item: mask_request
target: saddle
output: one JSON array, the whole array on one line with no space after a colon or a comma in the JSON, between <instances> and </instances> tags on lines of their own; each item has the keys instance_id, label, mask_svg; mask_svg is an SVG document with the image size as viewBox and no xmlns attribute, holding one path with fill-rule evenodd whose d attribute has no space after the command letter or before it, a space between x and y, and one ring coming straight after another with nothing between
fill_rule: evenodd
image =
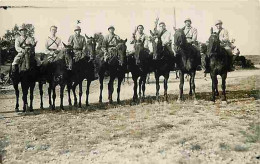
<instances>
[{"instance_id":1,"label":"saddle","mask_svg":"<svg viewBox=\"0 0 260 164\"><path fill-rule=\"evenodd\" d=\"M30 62L30 57L28 53L24 53L22 56L22 58L20 60L20 64L18 65L19 71L20 72L26 71L30 69L33 64L33 66L37 64L36 63L35 55L33 60L34 61Z\"/></svg>"}]
</instances>

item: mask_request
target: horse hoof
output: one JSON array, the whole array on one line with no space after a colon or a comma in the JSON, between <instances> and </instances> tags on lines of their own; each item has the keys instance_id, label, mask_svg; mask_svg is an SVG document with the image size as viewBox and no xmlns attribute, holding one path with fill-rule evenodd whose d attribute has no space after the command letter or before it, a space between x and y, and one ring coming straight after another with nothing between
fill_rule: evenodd
<instances>
[{"instance_id":1,"label":"horse hoof","mask_svg":"<svg viewBox=\"0 0 260 164\"><path fill-rule=\"evenodd\" d=\"M52 106L51 109L54 110L55 110L55 106Z\"/></svg>"},{"instance_id":2,"label":"horse hoof","mask_svg":"<svg viewBox=\"0 0 260 164\"><path fill-rule=\"evenodd\" d=\"M196 100L194 100L194 105L198 105L200 103Z\"/></svg>"},{"instance_id":3,"label":"horse hoof","mask_svg":"<svg viewBox=\"0 0 260 164\"><path fill-rule=\"evenodd\" d=\"M62 106L59 108L62 110L64 110L64 107Z\"/></svg>"},{"instance_id":4,"label":"horse hoof","mask_svg":"<svg viewBox=\"0 0 260 164\"><path fill-rule=\"evenodd\" d=\"M223 101L221 101L222 106L223 105L227 105L227 101L225 100Z\"/></svg>"},{"instance_id":5,"label":"horse hoof","mask_svg":"<svg viewBox=\"0 0 260 164\"><path fill-rule=\"evenodd\" d=\"M89 103L86 103L86 107L89 107L90 106Z\"/></svg>"},{"instance_id":6,"label":"horse hoof","mask_svg":"<svg viewBox=\"0 0 260 164\"><path fill-rule=\"evenodd\" d=\"M19 108L15 108L15 112L19 112Z\"/></svg>"},{"instance_id":7,"label":"horse hoof","mask_svg":"<svg viewBox=\"0 0 260 164\"><path fill-rule=\"evenodd\" d=\"M117 104L121 104L121 101L119 100L117 100Z\"/></svg>"}]
</instances>

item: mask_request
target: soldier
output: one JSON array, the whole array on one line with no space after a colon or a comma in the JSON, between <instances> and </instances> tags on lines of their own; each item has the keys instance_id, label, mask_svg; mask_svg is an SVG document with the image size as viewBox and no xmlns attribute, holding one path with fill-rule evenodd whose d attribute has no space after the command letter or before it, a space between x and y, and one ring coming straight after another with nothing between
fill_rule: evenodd
<instances>
[{"instance_id":1,"label":"soldier","mask_svg":"<svg viewBox=\"0 0 260 164\"><path fill-rule=\"evenodd\" d=\"M70 36L68 42L68 44L72 46L73 47L73 51L75 54L76 58L78 58L78 59L82 57L82 55L86 50L86 41L84 36L80 35L81 31L81 28L78 26L76 26L74 30L75 34Z\"/></svg>"},{"instance_id":2,"label":"soldier","mask_svg":"<svg viewBox=\"0 0 260 164\"><path fill-rule=\"evenodd\" d=\"M119 36L114 33L115 29L114 26L109 26L108 29L109 33L106 37L105 35L102 45L102 49L104 53L104 60L106 63L108 59L114 54L116 49L115 49L119 42L121 40ZM121 66L123 64L121 60L120 62Z\"/></svg>"},{"instance_id":3,"label":"soldier","mask_svg":"<svg viewBox=\"0 0 260 164\"><path fill-rule=\"evenodd\" d=\"M84 36L80 35L81 31L81 28L78 26L76 26L74 30L75 34L70 36L68 42L68 44L72 46L73 47L73 51L75 54L76 61L77 61L85 56L84 55L83 53L86 53L86 40ZM94 54L89 54L90 60L91 61L93 62L94 68L93 80L99 79L98 78L98 74L97 67L94 61Z\"/></svg>"},{"instance_id":4,"label":"soldier","mask_svg":"<svg viewBox=\"0 0 260 164\"><path fill-rule=\"evenodd\" d=\"M52 62L53 60L60 51L62 48L61 40L60 38L56 36L57 31L57 27L53 25L53 26L50 27L50 31L51 35L49 36L48 37L45 44L45 49L46 47L45 53L47 54L48 60L46 60L47 63L43 63L46 64L47 64L49 62Z\"/></svg>"},{"instance_id":5,"label":"soldier","mask_svg":"<svg viewBox=\"0 0 260 164\"><path fill-rule=\"evenodd\" d=\"M185 26L183 28L184 33L186 37L187 42L191 44L197 48L198 50L197 33L197 29L191 26L192 21L190 20L192 19L189 18L185 19L184 24L185 22Z\"/></svg>"},{"instance_id":6,"label":"soldier","mask_svg":"<svg viewBox=\"0 0 260 164\"><path fill-rule=\"evenodd\" d=\"M161 35L162 45L166 47L167 47L167 48L169 51L171 56L174 57L174 53L172 49L172 45L171 34L168 30L167 32L166 25L164 22L160 22L159 25L159 30L157 30L157 27L159 19L158 17L155 22L155 26L154 30L156 33L160 33ZM155 61L157 58L157 56L154 56Z\"/></svg>"},{"instance_id":7,"label":"soldier","mask_svg":"<svg viewBox=\"0 0 260 164\"><path fill-rule=\"evenodd\" d=\"M20 36L15 39L15 48L18 53L15 57L12 63L12 73L16 72L17 69L18 71L18 64L20 64L20 61L25 52L25 44L29 44L34 45L35 43L33 39L34 38L32 38L28 36L27 35L27 30L25 26L26 25L22 25L19 29L20 35L22 36ZM38 61L37 60L37 65L39 65Z\"/></svg>"},{"instance_id":8,"label":"soldier","mask_svg":"<svg viewBox=\"0 0 260 164\"><path fill-rule=\"evenodd\" d=\"M149 52L148 42L148 38L146 34L143 33L144 29L143 25L138 25L133 34L131 39L130 44L134 44L138 41L142 42L143 44L144 42L144 47L147 52Z\"/></svg>"}]
</instances>

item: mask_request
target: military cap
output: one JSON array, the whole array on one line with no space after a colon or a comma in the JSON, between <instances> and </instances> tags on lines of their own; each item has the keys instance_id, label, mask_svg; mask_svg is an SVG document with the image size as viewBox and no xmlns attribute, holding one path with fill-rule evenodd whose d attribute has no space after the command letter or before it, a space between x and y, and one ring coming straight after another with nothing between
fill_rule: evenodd
<instances>
[{"instance_id":1,"label":"military cap","mask_svg":"<svg viewBox=\"0 0 260 164\"><path fill-rule=\"evenodd\" d=\"M57 30L57 26L53 25L50 27L50 31L52 28L56 28Z\"/></svg>"},{"instance_id":2,"label":"military cap","mask_svg":"<svg viewBox=\"0 0 260 164\"><path fill-rule=\"evenodd\" d=\"M219 24L223 24L224 23L220 20L217 20L215 23L215 25Z\"/></svg>"},{"instance_id":3,"label":"military cap","mask_svg":"<svg viewBox=\"0 0 260 164\"><path fill-rule=\"evenodd\" d=\"M111 28L115 29L113 25L110 25L108 28L108 30Z\"/></svg>"},{"instance_id":4,"label":"military cap","mask_svg":"<svg viewBox=\"0 0 260 164\"><path fill-rule=\"evenodd\" d=\"M159 25L163 24L164 26L165 24L165 22L160 22Z\"/></svg>"},{"instance_id":5,"label":"military cap","mask_svg":"<svg viewBox=\"0 0 260 164\"><path fill-rule=\"evenodd\" d=\"M19 31L23 30L27 30L24 24L23 25L19 27Z\"/></svg>"},{"instance_id":6,"label":"military cap","mask_svg":"<svg viewBox=\"0 0 260 164\"><path fill-rule=\"evenodd\" d=\"M144 26L142 25L138 25L137 28L138 30L138 27L142 27L144 30Z\"/></svg>"},{"instance_id":7,"label":"military cap","mask_svg":"<svg viewBox=\"0 0 260 164\"><path fill-rule=\"evenodd\" d=\"M80 26L75 26L74 32L75 31L81 30Z\"/></svg>"},{"instance_id":8,"label":"military cap","mask_svg":"<svg viewBox=\"0 0 260 164\"><path fill-rule=\"evenodd\" d=\"M184 24L187 20L188 21L192 22L190 18L186 18L184 21Z\"/></svg>"}]
</instances>

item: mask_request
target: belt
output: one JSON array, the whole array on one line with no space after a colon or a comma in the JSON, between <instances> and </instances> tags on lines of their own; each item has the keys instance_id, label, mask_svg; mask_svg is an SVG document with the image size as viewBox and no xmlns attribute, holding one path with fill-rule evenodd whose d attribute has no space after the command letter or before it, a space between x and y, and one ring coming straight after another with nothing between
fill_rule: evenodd
<instances>
[{"instance_id":1,"label":"belt","mask_svg":"<svg viewBox=\"0 0 260 164\"><path fill-rule=\"evenodd\" d=\"M82 50L84 49L80 48L73 48L73 50L83 51Z\"/></svg>"},{"instance_id":2,"label":"belt","mask_svg":"<svg viewBox=\"0 0 260 164\"><path fill-rule=\"evenodd\" d=\"M53 51L57 50L58 49L48 48L48 50Z\"/></svg>"},{"instance_id":3,"label":"belt","mask_svg":"<svg viewBox=\"0 0 260 164\"><path fill-rule=\"evenodd\" d=\"M185 37L188 39L192 39L192 37Z\"/></svg>"}]
</instances>

